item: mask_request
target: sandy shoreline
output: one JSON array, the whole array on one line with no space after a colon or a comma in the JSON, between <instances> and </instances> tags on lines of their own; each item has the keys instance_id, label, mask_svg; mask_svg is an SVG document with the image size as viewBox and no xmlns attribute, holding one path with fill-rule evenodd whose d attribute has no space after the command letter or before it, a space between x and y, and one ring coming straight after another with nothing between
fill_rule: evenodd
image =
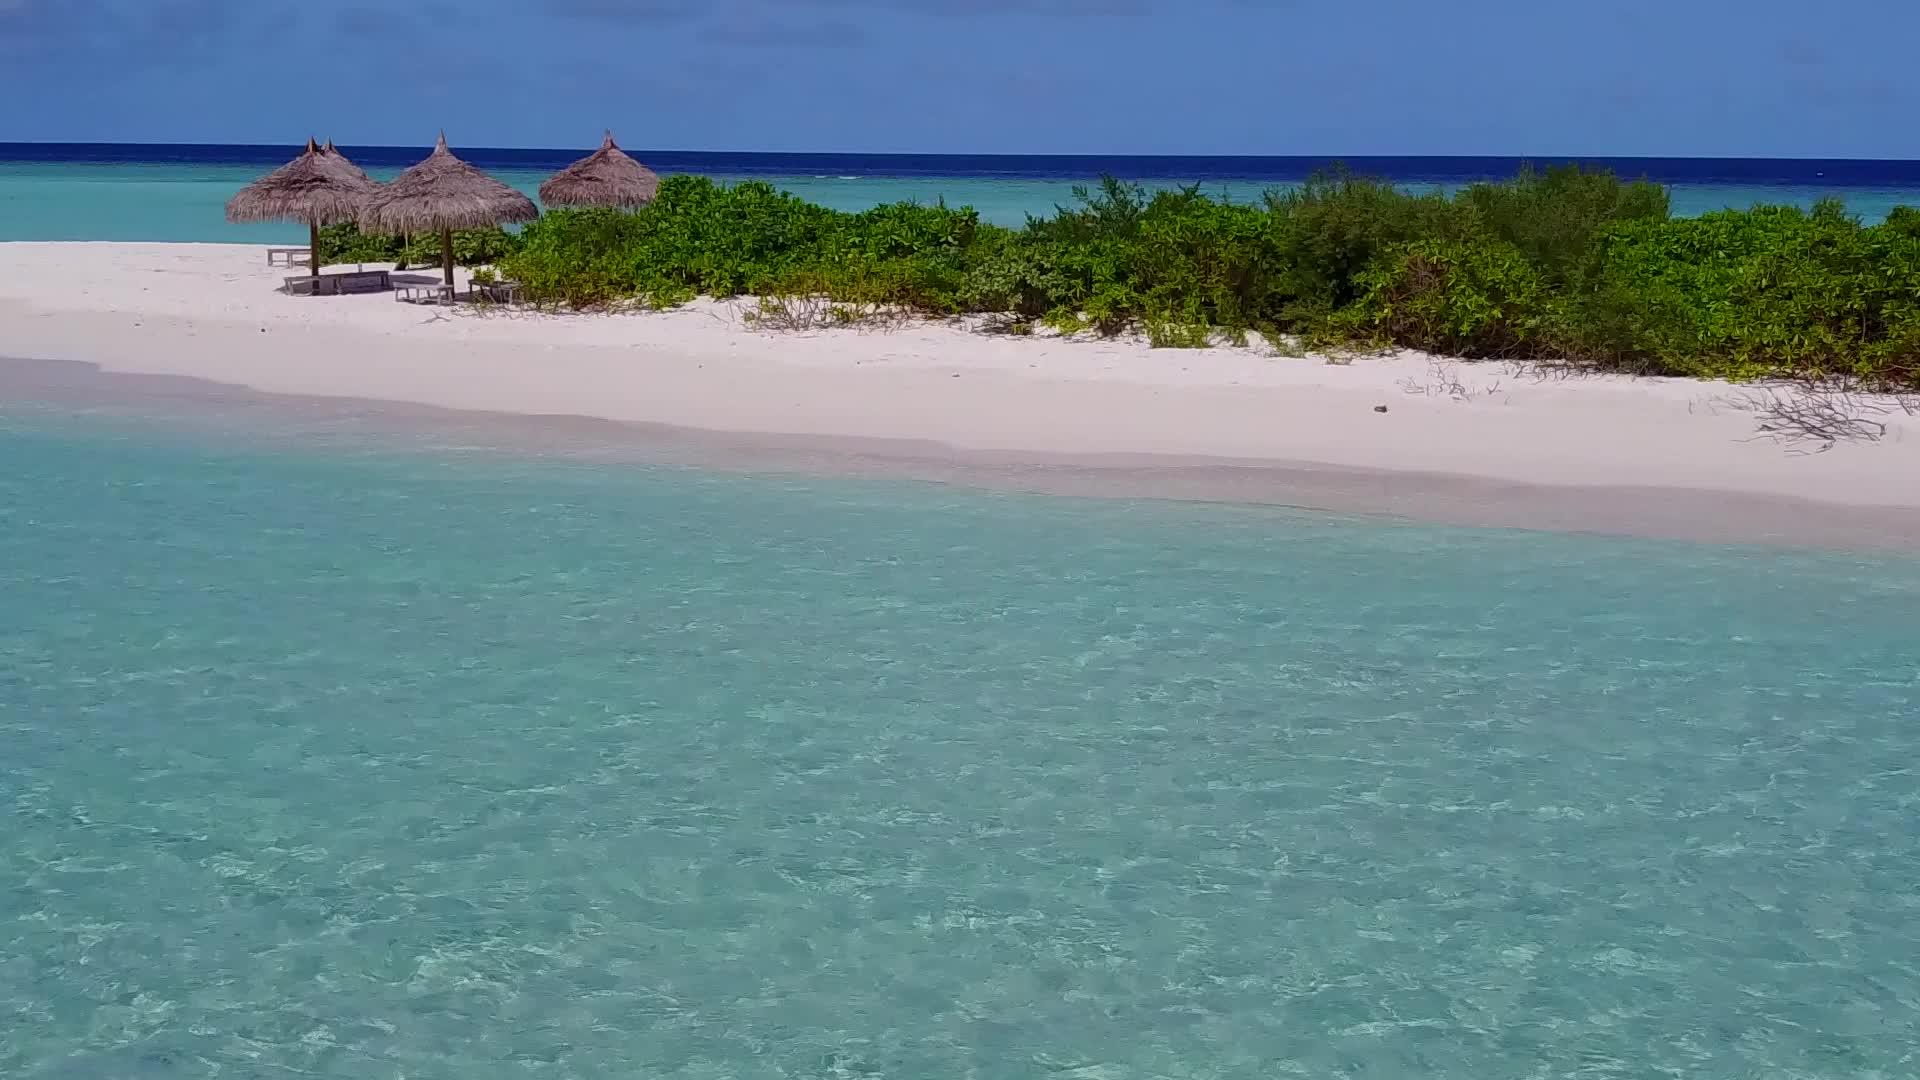
<instances>
[{"instance_id":1,"label":"sandy shoreline","mask_svg":"<svg viewBox=\"0 0 1920 1080\"><path fill-rule=\"evenodd\" d=\"M0 364L0 394L11 400L136 394L153 385L108 376L173 376L273 395L430 407L392 412L418 420L434 410L590 418L630 425L622 438L695 461L765 467L898 472L924 478L1068 493L1222 499L1393 514L1465 524L1516 525L1696 538L1920 548L1920 418L1889 410L1885 438L1808 454L1761 437L1740 388L1684 380L1540 379L1501 364L1455 364L1424 357L1363 358L1345 366L1251 349L1152 350L1139 343L993 338L938 324L888 331L771 335L742 326L740 306L705 304L674 312L627 316L484 315L397 304L387 295L297 300L272 291L284 269L268 269L262 248L232 245L0 243L0 356L98 364L98 376L36 364ZM184 382L203 398L240 392Z\"/></svg>"}]
</instances>

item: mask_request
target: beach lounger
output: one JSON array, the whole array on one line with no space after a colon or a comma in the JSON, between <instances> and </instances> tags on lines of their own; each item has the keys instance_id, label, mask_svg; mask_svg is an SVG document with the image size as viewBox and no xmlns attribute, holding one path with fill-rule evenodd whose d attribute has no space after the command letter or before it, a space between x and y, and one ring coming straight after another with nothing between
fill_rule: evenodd
<instances>
[{"instance_id":1,"label":"beach lounger","mask_svg":"<svg viewBox=\"0 0 1920 1080\"><path fill-rule=\"evenodd\" d=\"M309 247L268 247L267 252L267 262L269 266L283 265L290 267L298 265L310 265L312 256Z\"/></svg>"},{"instance_id":2,"label":"beach lounger","mask_svg":"<svg viewBox=\"0 0 1920 1080\"><path fill-rule=\"evenodd\" d=\"M394 288L395 302L452 304L455 300L454 287L443 283L403 284Z\"/></svg>"},{"instance_id":3,"label":"beach lounger","mask_svg":"<svg viewBox=\"0 0 1920 1080\"><path fill-rule=\"evenodd\" d=\"M291 295L338 295L386 291L392 288L390 272L385 270L363 270L319 275L295 275L284 278L284 291Z\"/></svg>"},{"instance_id":4,"label":"beach lounger","mask_svg":"<svg viewBox=\"0 0 1920 1080\"><path fill-rule=\"evenodd\" d=\"M510 304L519 303L521 296L521 286L518 282L502 281L476 282L472 284L472 298L477 301L498 304Z\"/></svg>"}]
</instances>

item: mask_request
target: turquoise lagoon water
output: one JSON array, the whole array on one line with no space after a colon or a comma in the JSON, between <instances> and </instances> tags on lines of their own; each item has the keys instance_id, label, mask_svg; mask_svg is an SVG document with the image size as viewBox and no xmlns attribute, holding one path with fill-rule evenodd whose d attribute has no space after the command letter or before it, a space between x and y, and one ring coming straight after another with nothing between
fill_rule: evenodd
<instances>
[{"instance_id":1,"label":"turquoise lagoon water","mask_svg":"<svg viewBox=\"0 0 1920 1080\"><path fill-rule=\"evenodd\" d=\"M878 481L774 479L370 442L286 443L15 410L0 429L0 808L0 1074L9 1077L674 1078L1901 1077L1920 1062L1919 564L1893 560L1413 526L1246 509L993 495Z\"/></svg>"},{"instance_id":2,"label":"turquoise lagoon water","mask_svg":"<svg viewBox=\"0 0 1920 1080\"><path fill-rule=\"evenodd\" d=\"M306 239L299 225L233 225L224 221L224 205L234 192L267 170L261 166L190 163L49 163L0 161L0 240L40 240L207 242L292 242ZM1019 226L1029 213L1044 214L1073 201L1074 180L986 177L758 175L747 177L720 176L722 180L762 179L820 204L852 212L902 200L974 206L986 221ZM1683 184L1672 187L1675 210L1684 215L1767 202L1809 206L1823 196L1836 195L1861 216L1876 221L1896 204L1920 204L1920 191L1899 188L1823 187L1796 185ZM1202 186L1217 197L1252 200L1276 183L1271 180L1211 181ZM494 169L494 174L532 196L551 171L545 169ZM399 170L372 168L369 173L386 180Z\"/></svg>"}]
</instances>

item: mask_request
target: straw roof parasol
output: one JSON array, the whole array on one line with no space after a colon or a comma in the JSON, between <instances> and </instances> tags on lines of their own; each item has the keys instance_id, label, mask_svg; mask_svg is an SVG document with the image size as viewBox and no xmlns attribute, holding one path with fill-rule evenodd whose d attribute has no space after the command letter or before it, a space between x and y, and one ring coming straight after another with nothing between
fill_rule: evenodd
<instances>
[{"instance_id":1,"label":"straw roof parasol","mask_svg":"<svg viewBox=\"0 0 1920 1080\"><path fill-rule=\"evenodd\" d=\"M365 205L359 219L362 229L389 234L440 232L442 239L442 260L447 284L453 284L452 231L534 220L540 211L530 198L451 154L442 132L431 155L379 189Z\"/></svg>"},{"instance_id":2,"label":"straw roof parasol","mask_svg":"<svg viewBox=\"0 0 1920 1080\"><path fill-rule=\"evenodd\" d=\"M609 130L600 149L559 172L542 184L539 190L541 201L550 206L605 206L635 209L651 203L658 192L660 181L655 173L619 149Z\"/></svg>"},{"instance_id":3,"label":"straw roof parasol","mask_svg":"<svg viewBox=\"0 0 1920 1080\"><path fill-rule=\"evenodd\" d=\"M237 223L292 221L309 224L311 245L317 251L319 226L355 220L378 189L365 173L335 150L320 147L310 137L304 152L295 160L240 190L226 205L227 220ZM311 273L318 275L318 255L309 258Z\"/></svg>"},{"instance_id":4,"label":"straw roof parasol","mask_svg":"<svg viewBox=\"0 0 1920 1080\"><path fill-rule=\"evenodd\" d=\"M380 182L372 180L364 170L346 158L338 150L332 140L328 139L322 148L323 152L338 155L341 161L349 167L362 178L377 186Z\"/></svg>"}]
</instances>

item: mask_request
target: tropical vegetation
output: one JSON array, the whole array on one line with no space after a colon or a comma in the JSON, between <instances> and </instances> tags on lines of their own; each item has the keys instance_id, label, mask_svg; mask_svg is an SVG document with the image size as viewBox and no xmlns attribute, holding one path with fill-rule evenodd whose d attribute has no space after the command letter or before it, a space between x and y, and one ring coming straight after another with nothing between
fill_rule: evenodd
<instances>
[{"instance_id":1,"label":"tropical vegetation","mask_svg":"<svg viewBox=\"0 0 1920 1080\"><path fill-rule=\"evenodd\" d=\"M1879 224L1863 224L1836 202L1673 217L1664 188L1576 167L1535 170L1450 193L1405 191L1382 181L1335 171L1248 204L1213 200L1196 187L1154 192L1113 180L1076 192L1076 203L1012 229L982 223L972 209L897 203L854 214L820 207L756 181L729 186L696 176L667 177L652 205L636 213L591 209L552 211L517 234L488 230L458 236L461 262L493 262L535 302L578 309L632 303L669 307L699 296L754 296L763 312L777 313L802 300L844 322L890 313L984 316L986 325L1017 334L1041 326L1106 334L1141 330L1157 345L1188 346L1257 334L1322 348L1411 347L1467 357L1535 358L1640 373L1734 377L1846 377L1875 386L1920 386L1920 211L1900 209ZM347 225L324 233L330 262L349 252L392 259L393 241L357 236Z\"/></svg>"},{"instance_id":2,"label":"tropical vegetation","mask_svg":"<svg viewBox=\"0 0 1920 1080\"><path fill-rule=\"evenodd\" d=\"M319 234L322 266L348 263L393 262L404 265L435 266L441 261L440 239L437 233L409 237L363 233L352 222L321 227ZM454 233L454 255L457 264L471 266L492 264L515 250L519 242L517 235L498 227L479 229L459 230Z\"/></svg>"}]
</instances>

